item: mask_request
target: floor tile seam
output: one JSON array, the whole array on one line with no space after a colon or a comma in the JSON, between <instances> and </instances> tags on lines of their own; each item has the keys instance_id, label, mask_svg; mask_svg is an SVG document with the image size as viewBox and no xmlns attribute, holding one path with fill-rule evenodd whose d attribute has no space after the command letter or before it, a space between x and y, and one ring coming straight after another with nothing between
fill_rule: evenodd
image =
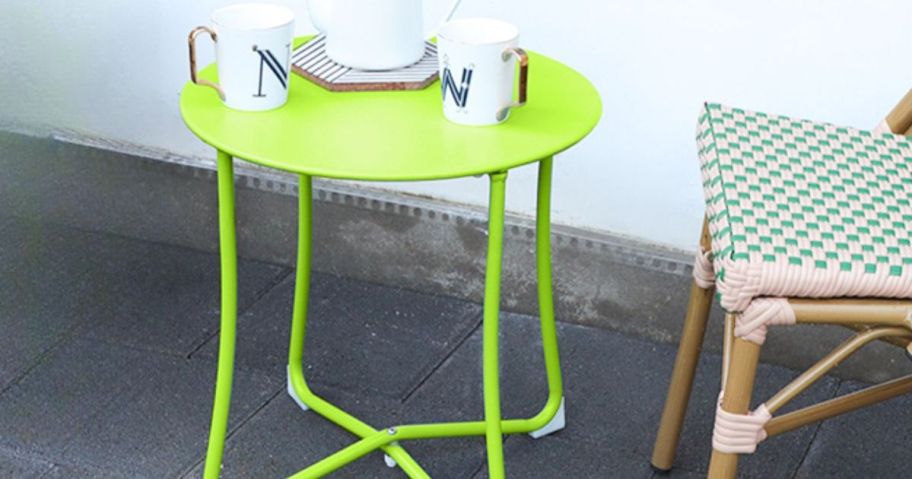
<instances>
[{"instance_id":1,"label":"floor tile seam","mask_svg":"<svg viewBox=\"0 0 912 479\"><path fill-rule=\"evenodd\" d=\"M285 385L286 379L284 368L282 373L276 373L273 368L241 363L236 356L233 368L235 379L238 373L242 373L264 377L271 381L276 381ZM214 373L218 364L218 358L217 354L210 356L200 354L196 354L192 357L188 358L183 355L174 357L183 360L188 364L204 364L212 367L213 375L212 379L214 388L215 377Z\"/></svg>"},{"instance_id":2,"label":"floor tile seam","mask_svg":"<svg viewBox=\"0 0 912 479\"><path fill-rule=\"evenodd\" d=\"M91 336L89 335L77 334L70 339L94 343L109 346L147 355L153 355L165 359L188 360L187 354L177 351L170 351L153 348L121 341Z\"/></svg>"},{"instance_id":3,"label":"floor tile seam","mask_svg":"<svg viewBox=\"0 0 912 479\"><path fill-rule=\"evenodd\" d=\"M54 342L48 346L29 364L25 368L4 386L0 388L0 398L2 398L6 392L22 382L31 372L44 363L46 359L62 348L65 344L81 338L78 334L81 325L78 321L77 324L72 325L61 332Z\"/></svg>"},{"instance_id":4,"label":"floor tile seam","mask_svg":"<svg viewBox=\"0 0 912 479\"><path fill-rule=\"evenodd\" d=\"M412 293L424 296L439 298L448 301L458 301L468 310L456 316L454 321L459 321L481 314L482 308L480 304L431 293L415 291L411 291ZM363 315L357 314L356 308L345 301L347 291L334 292L326 298L329 302L338 301L340 311L345 315L344 319L357 322L361 319ZM385 330L392 331L399 335L407 334L414 329L393 324L384 326ZM435 338L431 338L429 341L438 346L446 346L446 342L439 341ZM402 290L397 287L396 291ZM460 338L457 335L457 342ZM308 320L312 319L308 316ZM470 328L474 330L474 326Z\"/></svg>"},{"instance_id":5,"label":"floor tile seam","mask_svg":"<svg viewBox=\"0 0 912 479\"><path fill-rule=\"evenodd\" d=\"M460 328L456 331L457 335L452 340L448 341L439 342L431 340L430 342L436 347L441 348L443 356L437 361L422 367L417 374L418 378L414 386L407 389L404 394L396 397L401 403L405 403L412 395L442 367L444 363L458 351L475 333L481 327L482 315L482 310L470 312L460 316L458 320L466 319L470 320L466 327Z\"/></svg>"},{"instance_id":6,"label":"floor tile seam","mask_svg":"<svg viewBox=\"0 0 912 479\"><path fill-rule=\"evenodd\" d=\"M332 390L334 392L340 392L346 395L359 397L365 394L374 394L381 397L381 398L398 402L401 396L397 394L387 392L375 387L370 387L364 388L368 391L350 389L342 385L317 378L307 377L306 380L308 386L315 388L324 388ZM243 364L236 359L234 366L235 375L239 372L256 375L264 376L270 380L285 384L287 379L284 368L279 374L271 366L262 366L254 364ZM196 362L208 364L214 367L218 365L218 360L217 355L213 356L208 356L197 354L190 358L179 358L189 362ZM305 364L306 362L306 351L305 353Z\"/></svg>"},{"instance_id":7,"label":"floor tile seam","mask_svg":"<svg viewBox=\"0 0 912 479\"><path fill-rule=\"evenodd\" d=\"M478 302L473 300L455 296L425 291L399 285L393 285L350 276L346 276L334 271L320 270L314 269L311 271L339 279L357 283L371 287L375 287L385 289L391 289L396 292L407 293L438 298L445 300L457 302L466 305L483 306ZM511 313L504 309L503 313ZM522 313L513 313L516 314L524 314ZM473 314L473 312L467 314Z\"/></svg>"},{"instance_id":8,"label":"floor tile seam","mask_svg":"<svg viewBox=\"0 0 912 479\"><path fill-rule=\"evenodd\" d=\"M324 380L315 379L311 378L306 380L308 386L312 389L325 388L351 396L363 399L366 397L377 397L382 400L386 400L394 402L401 406L401 395L377 387L369 386L359 390L349 388L337 383L328 382ZM324 395L316 394L321 397Z\"/></svg>"},{"instance_id":9,"label":"floor tile seam","mask_svg":"<svg viewBox=\"0 0 912 479\"><path fill-rule=\"evenodd\" d=\"M145 393L148 388L140 388L131 394L124 394L125 388L123 382L118 382L118 385L106 401L97 409L96 413L87 418L83 425L72 429L70 433L63 437L62 445L57 455L44 456L56 464L81 465L101 470L112 470L104 464L99 464L85 460L73 460L69 455L72 445L73 438L83 433L95 423L97 418L109 410L110 406L125 396L129 395L131 399ZM158 353L117 343L113 343L93 338L81 338L74 338L91 343L96 343L126 350L148 354L156 354L163 359L172 359L189 364L189 360L183 356ZM282 383L275 385L276 391L267 399L267 403L279 394L283 389ZM260 373L270 381L274 379L265 374ZM114 470L116 472L123 473L128 471ZM257 412L262 408L256 408Z\"/></svg>"},{"instance_id":10,"label":"floor tile seam","mask_svg":"<svg viewBox=\"0 0 912 479\"><path fill-rule=\"evenodd\" d=\"M73 323L58 332L57 336L57 340L46 349L47 352L54 347L58 342L64 342L69 339L79 336L81 330L88 327L91 323L91 317L86 314L82 314L78 317L74 318ZM68 312L85 313L86 308L93 304L93 300L85 294L80 294L78 298L70 304L71 308ZM87 265L74 271L75 278L67 278L68 283L83 283L92 278L91 272L92 270L92 265ZM1 395L3 390L0 390Z\"/></svg>"},{"instance_id":11,"label":"floor tile seam","mask_svg":"<svg viewBox=\"0 0 912 479\"><path fill-rule=\"evenodd\" d=\"M478 477L481 472L486 469L488 465L487 458L487 448L485 448L485 452L480 462L473 471L468 477L473 478ZM502 450L505 451L507 446L511 439L516 434L512 434L508 435L504 435L502 443ZM485 436L476 436L482 439L486 446Z\"/></svg>"},{"instance_id":12,"label":"floor tile seam","mask_svg":"<svg viewBox=\"0 0 912 479\"><path fill-rule=\"evenodd\" d=\"M130 344L90 337L76 337L79 341L91 342L144 354L151 354L159 357L159 359L169 359L176 360L179 365L202 364L207 363L213 366L217 366L218 362L218 357L209 357L196 355L189 359L185 354L181 353L160 351ZM285 378L275 374L267 369L240 364L236 360L233 369L235 378L238 373L242 373L256 376L260 376L269 380L284 384Z\"/></svg>"},{"instance_id":13,"label":"floor tile seam","mask_svg":"<svg viewBox=\"0 0 912 479\"><path fill-rule=\"evenodd\" d=\"M57 471L62 467L72 467L77 468L87 466L82 464L68 463L62 462L53 464L49 469L36 478L39 479L47 479L51 477ZM89 466L93 469L96 469L105 473L113 476L117 471L105 468L98 468L93 466Z\"/></svg>"},{"instance_id":14,"label":"floor tile seam","mask_svg":"<svg viewBox=\"0 0 912 479\"><path fill-rule=\"evenodd\" d=\"M29 448L29 453L54 464L69 464L78 465L78 462L69 461L66 456L66 452L73 437L84 430L84 426L80 428L75 428L68 434L63 435L62 440L62 446L56 454L47 454L38 450ZM42 364L47 357L53 354L64 346L64 343L72 342L74 340L79 340L92 341L75 336L71 336L62 338L50 347L35 361L33 365L14 382L12 382L0 392L0 398L27 377L33 371ZM104 402L96 414L92 415L87 424L117 399L118 395L116 393L110 395L108 400ZM84 464L103 469L103 466L87 463ZM11 448L0 445L4 449L11 450ZM117 392L123 389L118 387Z\"/></svg>"},{"instance_id":15,"label":"floor tile seam","mask_svg":"<svg viewBox=\"0 0 912 479\"><path fill-rule=\"evenodd\" d=\"M117 471L106 466L89 461L77 456L73 457L68 455L68 451L71 446L72 440L78 434L83 432L85 427L73 429L69 434L65 434L62 438L62 447L55 450L49 449L43 447L27 449L27 454L23 454L17 448L15 455L21 458L30 458L50 463L53 466L40 477L43 477L53 471L55 467L62 466L85 467L107 471L116 472L125 472L123 471ZM112 395L112 399L104 403L100 409L103 410L113 402L116 395ZM8 446L0 444L0 448L8 451L13 450ZM99 414L94 414L87 423L89 423Z\"/></svg>"},{"instance_id":16,"label":"floor tile seam","mask_svg":"<svg viewBox=\"0 0 912 479\"><path fill-rule=\"evenodd\" d=\"M119 471L106 467L101 467L87 462L71 461L59 461L53 463L49 469L40 475L37 479L46 479L51 476L54 472L62 467L83 468L88 468L102 472L112 477L117 477ZM146 479L142 477L138 478L134 477L133 479Z\"/></svg>"},{"instance_id":17,"label":"floor tile seam","mask_svg":"<svg viewBox=\"0 0 912 479\"><path fill-rule=\"evenodd\" d=\"M586 324L581 324L565 321L556 316L556 320L559 336L562 329L590 330L600 334L604 334L621 338L626 341L632 341L644 345L648 345L654 347L672 347L676 349L677 342L668 342L647 337L629 331L625 331ZM799 374L805 372L805 369L797 366L790 366L781 364L777 362L761 358L759 364L767 367L771 367ZM722 356L721 352L711 351L707 349L702 351L700 356L701 360L720 361L721 363ZM826 374L824 378L842 379L831 374ZM527 316L527 314L521 313L512 313ZM562 344L566 341L559 341ZM563 349L560 354L563 356Z\"/></svg>"},{"instance_id":18,"label":"floor tile seam","mask_svg":"<svg viewBox=\"0 0 912 479\"><path fill-rule=\"evenodd\" d=\"M553 440L574 447L578 445L594 448L605 448L605 440L600 441L587 437L566 438L561 436L561 432L567 430L565 429L543 437L535 439L535 444L541 444L541 447L547 447L547 443L541 443L541 441ZM651 451L651 445L648 446L650 450L649 453L644 454L640 452L638 444L633 444L632 447L621 449L614 447L609 447L609 454L614 456L619 459L628 460L632 462L644 462L649 463L647 456ZM705 470L694 469L684 466L675 466L675 470L682 470L695 473L706 473ZM509 437L525 434L524 433L512 434Z\"/></svg>"},{"instance_id":19,"label":"floor tile seam","mask_svg":"<svg viewBox=\"0 0 912 479\"><path fill-rule=\"evenodd\" d=\"M111 468L103 464L99 464L83 459L74 461L67 455L72 446L73 433L66 438L58 459L54 463L59 463L78 466L88 466L92 468L119 473L127 473L132 471L121 470L116 468ZM241 423L227 432L226 437L226 442L237 429L248 421L266 405L279 395L284 388L277 384L276 391L269 396L261 405L257 407L247 416L241 419ZM94 424L94 420L121 396L115 394L110 401L106 402L103 407L87 421L85 426L76 430L74 434L84 432L86 428ZM146 389L141 389L134 392L132 398L144 393Z\"/></svg>"},{"instance_id":20,"label":"floor tile seam","mask_svg":"<svg viewBox=\"0 0 912 479\"><path fill-rule=\"evenodd\" d=\"M46 479L50 477L51 477L52 472L53 473L59 468L60 464L52 464L50 468L49 468L38 476L37 479Z\"/></svg>"},{"instance_id":21,"label":"floor tile seam","mask_svg":"<svg viewBox=\"0 0 912 479\"><path fill-rule=\"evenodd\" d=\"M229 449L229 442L233 436L237 433L250 421L275 400L284 391L284 387L280 387L272 394L260 405L243 418L233 427L226 432L225 443L225 454ZM175 472L172 478L178 479L187 477L196 467L205 462L206 458L207 449L204 449L201 457L195 459L187 466ZM208 435L206 445L208 448Z\"/></svg>"},{"instance_id":22,"label":"floor tile seam","mask_svg":"<svg viewBox=\"0 0 912 479\"><path fill-rule=\"evenodd\" d=\"M239 308L236 314L236 329L242 318L263 300L267 296L286 280L294 272L293 268L283 266L279 274L275 275L272 279L255 294L253 299L246 305L242 308ZM218 326L210 333L201 339L199 342L190 352L183 355L186 359L192 359L201 350L218 336L221 334L221 307L214 316L218 321Z\"/></svg>"},{"instance_id":23,"label":"floor tile seam","mask_svg":"<svg viewBox=\"0 0 912 479\"><path fill-rule=\"evenodd\" d=\"M805 447L800 459L791 474L789 475L790 479L793 479L797 478L799 472L807 459L811 449L812 448L823 425L826 420L817 422L814 426L812 434ZM843 379L836 379L836 383L831 394L829 400L837 397L841 388L845 382Z\"/></svg>"},{"instance_id":24,"label":"floor tile seam","mask_svg":"<svg viewBox=\"0 0 912 479\"><path fill-rule=\"evenodd\" d=\"M163 350L151 347L144 347L125 342L95 337L90 335L92 323L88 317L78 321L70 327L66 329L62 336L66 335L70 339L76 338L110 345L123 347L147 353L151 353L187 359L206 344L212 337L218 334L218 328L214 333L202 335L197 341L199 342L190 353ZM287 276L289 268L282 267L279 273L257 293L248 305L238 312L238 318L248 310ZM204 313L205 316L211 313Z\"/></svg>"},{"instance_id":25,"label":"floor tile seam","mask_svg":"<svg viewBox=\"0 0 912 479\"><path fill-rule=\"evenodd\" d=\"M219 252L180 244L175 244L160 240L155 240L131 236L121 233L98 229L99 230L63 223L44 220L39 220L32 217L15 214L5 215L6 217L35 224L45 225L58 228L70 230L81 233L104 236L131 242L163 247L168 249L188 251L209 256L218 256ZM290 267L282 264L264 260L244 257L239 255L238 260L262 265L288 268Z\"/></svg>"},{"instance_id":26,"label":"floor tile seam","mask_svg":"<svg viewBox=\"0 0 912 479\"><path fill-rule=\"evenodd\" d=\"M100 340L86 336L90 322L88 318L82 318L61 332L57 340L49 346L18 374L0 389L0 396L27 377L30 372L43 363L45 359L62 345L71 340L77 338L92 340L118 346L130 346L124 343ZM133 242L166 247L171 249L196 251L192 248L188 248L171 244L130 237L113 233L82 228L15 215L7 215L6 217L32 224L47 225L58 228L78 232L112 237ZM248 310L263 297L289 275L291 268L285 266L254 260L244 260L266 265L277 266L281 268L279 273L267 284L243 310L238 312L238 317ZM218 331L201 339L199 344L188 354L175 353L175 356L187 358L201 348L214 336L218 334ZM134 348L141 351L170 355L170 352L153 349ZM88 267L80 270L80 277L86 277L91 273ZM212 252L198 251L211 256ZM85 305L84 300L77 303L80 305Z\"/></svg>"},{"instance_id":27,"label":"floor tile seam","mask_svg":"<svg viewBox=\"0 0 912 479\"><path fill-rule=\"evenodd\" d=\"M483 323L483 316L481 312L476 312L476 316L474 324L471 328L467 328L466 333L457 341L455 341L453 345L439 361L424 372L424 376L402 396L399 399L402 404L407 403L447 362L451 358L480 330Z\"/></svg>"},{"instance_id":28,"label":"floor tile seam","mask_svg":"<svg viewBox=\"0 0 912 479\"><path fill-rule=\"evenodd\" d=\"M428 338L426 334L420 334L421 326L415 328L398 325L383 325L381 329L372 331L372 339L385 340L394 340L398 338L403 338L407 341L417 341L432 347L440 348L444 353L448 353L451 348L456 347L464 341L466 334L471 335L477 327L472 316L481 315L480 311L461 315L453 319L453 323L469 319L468 325L464 327L453 327L448 329L454 330L453 337L446 341L442 341L435 338ZM341 320L357 323L362 320L362 315L356 315L349 311L342 311L345 315ZM312 320L319 320L324 318L317 317L308 319L308 323ZM422 374L426 369L434 367L422 368Z\"/></svg>"}]
</instances>

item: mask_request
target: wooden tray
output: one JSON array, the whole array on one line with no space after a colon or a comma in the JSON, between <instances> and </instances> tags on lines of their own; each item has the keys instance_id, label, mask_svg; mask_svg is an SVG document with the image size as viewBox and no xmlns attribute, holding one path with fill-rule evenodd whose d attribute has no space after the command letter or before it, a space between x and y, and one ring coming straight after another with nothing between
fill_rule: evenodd
<instances>
[{"instance_id":1,"label":"wooden tray","mask_svg":"<svg viewBox=\"0 0 912 479\"><path fill-rule=\"evenodd\" d=\"M292 55L291 67L294 72L330 91L369 91L414 90L424 89L436 80L438 75L437 48L435 44L427 42L424 56L415 64L394 70L374 71L359 70L336 63L325 54L325 35L321 34L295 49Z\"/></svg>"}]
</instances>

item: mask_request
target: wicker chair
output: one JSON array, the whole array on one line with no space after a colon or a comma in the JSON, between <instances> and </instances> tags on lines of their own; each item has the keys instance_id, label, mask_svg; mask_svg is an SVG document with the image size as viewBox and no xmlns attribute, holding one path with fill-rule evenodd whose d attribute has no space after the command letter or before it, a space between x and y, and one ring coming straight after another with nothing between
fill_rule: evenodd
<instances>
[{"instance_id":1,"label":"wicker chair","mask_svg":"<svg viewBox=\"0 0 912 479\"><path fill-rule=\"evenodd\" d=\"M774 413L866 343L881 340L908 350L912 334L912 141L903 135L912 135L912 90L873 132L707 104L701 115L697 134L706 203L706 212L686 318L651 461L655 469L668 470L672 467L714 292L725 311L722 384L712 441L713 447L708 478L735 478L739 455L752 453L763 439L912 391L912 374L779 416ZM837 324L855 331L852 336L774 395L751 410L750 405L759 354L769 325Z\"/></svg>"}]
</instances>

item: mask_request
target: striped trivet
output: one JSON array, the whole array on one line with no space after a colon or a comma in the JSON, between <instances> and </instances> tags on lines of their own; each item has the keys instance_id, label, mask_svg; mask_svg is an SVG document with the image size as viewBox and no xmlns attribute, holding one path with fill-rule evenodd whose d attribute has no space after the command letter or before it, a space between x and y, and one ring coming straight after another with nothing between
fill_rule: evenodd
<instances>
[{"instance_id":1,"label":"striped trivet","mask_svg":"<svg viewBox=\"0 0 912 479\"><path fill-rule=\"evenodd\" d=\"M298 74L331 91L368 91L391 90L414 90L423 89L435 81L438 75L437 48L435 44L427 42L424 56L415 64L394 70L376 71L360 70L338 64L327 56L325 50L325 35L321 34L295 49L292 55L292 70Z\"/></svg>"}]
</instances>

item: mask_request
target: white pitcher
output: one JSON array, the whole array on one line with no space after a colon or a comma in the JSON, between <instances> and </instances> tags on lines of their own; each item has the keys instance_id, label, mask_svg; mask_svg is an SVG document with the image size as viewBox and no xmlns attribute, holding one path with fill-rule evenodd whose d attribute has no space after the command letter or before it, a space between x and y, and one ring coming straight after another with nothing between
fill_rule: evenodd
<instances>
[{"instance_id":1,"label":"white pitcher","mask_svg":"<svg viewBox=\"0 0 912 479\"><path fill-rule=\"evenodd\" d=\"M308 7L311 19L315 27L326 35L326 53L333 61L346 66L366 70L382 70L395 69L413 64L420 60L425 50L423 25L422 0L308 0ZM455 12L461 0L454 0L444 21L448 21Z\"/></svg>"}]
</instances>

